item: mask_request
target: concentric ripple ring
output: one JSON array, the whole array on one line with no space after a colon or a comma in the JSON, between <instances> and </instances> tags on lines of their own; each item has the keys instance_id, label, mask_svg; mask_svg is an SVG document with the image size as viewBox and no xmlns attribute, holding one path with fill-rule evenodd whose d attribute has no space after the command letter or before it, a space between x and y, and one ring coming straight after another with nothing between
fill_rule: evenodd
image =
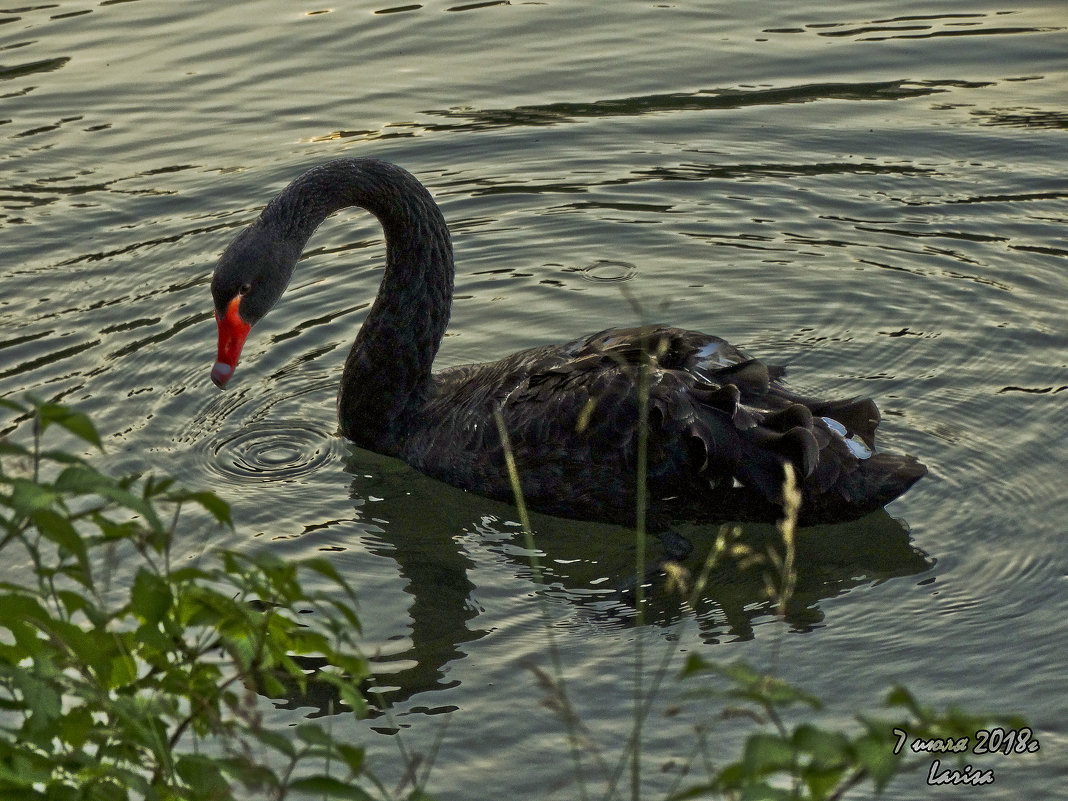
<instances>
[{"instance_id":1,"label":"concentric ripple ring","mask_svg":"<svg viewBox=\"0 0 1068 801\"><path fill-rule=\"evenodd\" d=\"M233 435L220 441L206 443L209 468L229 481L245 483L285 482L296 481L315 472L328 462L339 459L344 449L344 442L333 433L302 422L263 422L246 425Z\"/></svg>"}]
</instances>

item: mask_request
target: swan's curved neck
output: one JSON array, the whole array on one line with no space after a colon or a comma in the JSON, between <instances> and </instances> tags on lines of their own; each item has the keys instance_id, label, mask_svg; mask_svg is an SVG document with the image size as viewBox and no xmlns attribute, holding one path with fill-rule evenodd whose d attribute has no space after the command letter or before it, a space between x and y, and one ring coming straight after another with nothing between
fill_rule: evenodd
<instances>
[{"instance_id":1,"label":"swan's curved neck","mask_svg":"<svg viewBox=\"0 0 1068 801\"><path fill-rule=\"evenodd\" d=\"M356 205L373 213L383 226L386 244L386 265L378 295L359 332L346 361L338 397L338 415L343 434L351 440L383 452L395 452L399 446L401 433L420 410L431 388L431 366L447 326L452 298L454 264L448 227L432 196L411 174L394 165L368 158L334 161L303 174L263 211L263 222L279 226L286 240L300 243L300 249L322 221L339 208Z\"/></svg>"}]
</instances>

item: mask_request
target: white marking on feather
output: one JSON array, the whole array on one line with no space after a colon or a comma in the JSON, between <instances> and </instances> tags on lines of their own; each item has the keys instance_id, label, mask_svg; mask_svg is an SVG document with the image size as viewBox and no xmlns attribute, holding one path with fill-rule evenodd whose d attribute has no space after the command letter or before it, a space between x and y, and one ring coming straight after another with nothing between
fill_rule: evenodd
<instances>
[{"instance_id":1,"label":"white marking on feather","mask_svg":"<svg viewBox=\"0 0 1068 801\"><path fill-rule=\"evenodd\" d=\"M830 429L844 438L847 436L847 430L839 421L826 417L821 418Z\"/></svg>"},{"instance_id":2,"label":"white marking on feather","mask_svg":"<svg viewBox=\"0 0 1068 801\"><path fill-rule=\"evenodd\" d=\"M862 441L853 435L850 435L846 428L839 422L831 418L825 417L821 418L830 429L841 437L852 454L858 459L866 459L872 456L872 450Z\"/></svg>"},{"instance_id":3,"label":"white marking on feather","mask_svg":"<svg viewBox=\"0 0 1068 801\"><path fill-rule=\"evenodd\" d=\"M699 370L707 370L713 368L725 367L734 363L731 359L725 356L722 352L724 343L718 343L712 340L695 352L692 357L694 366Z\"/></svg>"},{"instance_id":4,"label":"white marking on feather","mask_svg":"<svg viewBox=\"0 0 1068 801\"><path fill-rule=\"evenodd\" d=\"M710 342L696 352L696 356L703 359L707 358L720 349L721 345L715 342Z\"/></svg>"},{"instance_id":5,"label":"white marking on feather","mask_svg":"<svg viewBox=\"0 0 1068 801\"><path fill-rule=\"evenodd\" d=\"M855 457L862 460L871 457L872 453L871 449L861 441L853 437L845 438L845 443Z\"/></svg>"}]
</instances>

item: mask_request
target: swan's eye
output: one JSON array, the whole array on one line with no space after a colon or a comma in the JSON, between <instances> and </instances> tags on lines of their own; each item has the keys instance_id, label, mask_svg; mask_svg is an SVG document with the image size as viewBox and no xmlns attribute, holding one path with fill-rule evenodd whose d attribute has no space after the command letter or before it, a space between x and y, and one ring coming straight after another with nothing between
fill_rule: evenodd
<instances>
[{"instance_id":1,"label":"swan's eye","mask_svg":"<svg viewBox=\"0 0 1068 801\"><path fill-rule=\"evenodd\" d=\"M239 289L239 294L243 296L248 294L251 289L251 285L247 283L242 285Z\"/></svg>"}]
</instances>

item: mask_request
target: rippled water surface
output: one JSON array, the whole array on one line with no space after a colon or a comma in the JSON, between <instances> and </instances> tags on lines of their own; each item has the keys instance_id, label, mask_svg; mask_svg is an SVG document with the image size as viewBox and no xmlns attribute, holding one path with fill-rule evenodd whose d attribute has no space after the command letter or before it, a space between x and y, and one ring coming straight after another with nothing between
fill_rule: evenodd
<instances>
[{"instance_id":1,"label":"rippled water surface","mask_svg":"<svg viewBox=\"0 0 1068 801\"><path fill-rule=\"evenodd\" d=\"M171 471L192 487L213 489L234 505L235 533L194 528L180 547L194 554L214 543L305 556L325 552L360 590L368 643L394 699L392 716L349 725L388 781L400 779L397 736L414 752L437 752L428 787L442 798L575 798L567 741L527 665L549 666L538 594L545 596L569 684L596 743L613 759L629 734L634 647L766 663L778 652L781 672L829 701L821 720L848 721L901 680L930 702L1023 714L1035 725L1041 752L991 763L998 780L986 788L937 788L938 798L1048 798L1068 781L1066 497L1068 246L1068 12L1062 2L653 3L525 2L387 4L62 2L0 8L0 396L32 393L80 406L95 415L114 469ZM535 521L551 584L539 592L511 508L462 494L340 440L333 409L340 363L378 288L382 240L375 220L357 209L340 212L317 232L282 304L252 334L230 389L221 394L207 377L216 351L209 276L222 247L288 181L317 161L367 154L398 161L430 186L452 226L457 256L457 297L439 365L459 364L650 317L718 334L789 370L794 385L826 395L872 394L884 412L881 444L920 455L932 474L880 516L803 535L799 599L786 624L770 615L757 582L724 573L694 608L658 598L651 625L635 628L611 591L626 576L634 545L621 530L542 518ZM732 749L740 730L693 703L665 718L676 698L670 681L645 730L647 796L660 797L678 777L698 723L711 726L714 748ZM891 786L889 798L931 797L919 774ZM686 530L703 552L715 532ZM279 721L294 722L309 710L278 710Z\"/></svg>"}]
</instances>

